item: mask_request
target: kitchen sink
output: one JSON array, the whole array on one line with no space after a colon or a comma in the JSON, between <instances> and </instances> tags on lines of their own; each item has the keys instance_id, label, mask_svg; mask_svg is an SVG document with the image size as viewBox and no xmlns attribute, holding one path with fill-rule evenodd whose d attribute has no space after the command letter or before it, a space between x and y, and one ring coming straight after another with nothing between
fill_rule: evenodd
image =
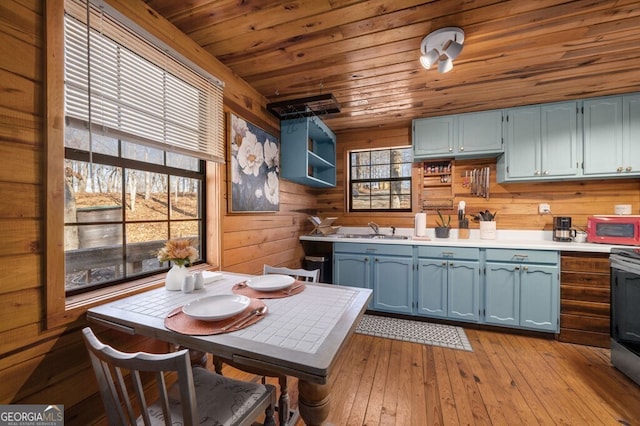
<instances>
[{"instance_id":1,"label":"kitchen sink","mask_svg":"<svg viewBox=\"0 0 640 426\"><path fill-rule=\"evenodd\" d=\"M409 236L398 235L376 234L343 234L342 237L345 238L354 238L375 239L398 240L406 240L410 238Z\"/></svg>"}]
</instances>

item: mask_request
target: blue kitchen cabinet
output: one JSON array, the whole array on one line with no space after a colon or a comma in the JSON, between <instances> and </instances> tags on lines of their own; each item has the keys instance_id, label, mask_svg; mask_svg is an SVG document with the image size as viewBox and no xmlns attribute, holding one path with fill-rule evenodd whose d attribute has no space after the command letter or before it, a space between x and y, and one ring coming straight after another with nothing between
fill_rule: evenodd
<instances>
[{"instance_id":1,"label":"blue kitchen cabinet","mask_svg":"<svg viewBox=\"0 0 640 426\"><path fill-rule=\"evenodd\" d=\"M417 303L417 314L427 316L475 322L479 321L480 303L480 251L476 248L464 248L422 246L418 248Z\"/></svg>"},{"instance_id":2,"label":"blue kitchen cabinet","mask_svg":"<svg viewBox=\"0 0 640 426\"><path fill-rule=\"evenodd\" d=\"M499 155L503 152L502 141L502 110L490 110L479 112L418 119L413 120L412 127L412 136L414 161L424 159L451 157L461 158L466 157L490 157Z\"/></svg>"},{"instance_id":3,"label":"blue kitchen cabinet","mask_svg":"<svg viewBox=\"0 0 640 426\"><path fill-rule=\"evenodd\" d=\"M564 102L508 109L505 113L505 154L497 161L497 182L511 181L546 180L579 176L580 170L578 151L578 128L577 124L578 108L577 102Z\"/></svg>"},{"instance_id":4,"label":"blue kitchen cabinet","mask_svg":"<svg viewBox=\"0 0 640 426\"><path fill-rule=\"evenodd\" d=\"M383 311L412 314L413 302L413 257L404 255L397 256L381 255L373 255L373 309Z\"/></svg>"},{"instance_id":5,"label":"blue kitchen cabinet","mask_svg":"<svg viewBox=\"0 0 640 426\"><path fill-rule=\"evenodd\" d=\"M455 128L456 120L454 115L419 119L415 119L412 124L413 154L414 160L425 158L429 158L447 156L451 156L454 150L456 133Z\"/></svg>"},{"instance_id":6,"label":"blue kitchen cabinet","mask_svg":"<svg viewBox=\"0 0 640 426\"><path fill-rule=\"evenodd\" d=\"M285 179L309 186L323 188L336 186L336 136L317 116L308 117L284 120L281 121L281 176Z\"/></svg>"},{"instance_id":7,"label":"blue kitchen cabinet","mask_svg":"<svg viewBox=\"0 0 640 426\"><path fill-rule=\"evenodd\" d=\"M591 99L584 101L584 175L591 177L634 177L640 175L640 145L638 141L640 137L640 94L625 95Z\"/></svg>"},{"instance_id":8,"label":"blue kitchen cabinet","mask_svg":"<svg viewBox=\"0 0 640 426\"><path fill-rule=\"evenodd\" d=\"M347 243L335 243L334 247L333 264L335 284L373 289L373 294L369 309L401 313L411 313L413 306L413 250L411 245L398 245Z\"/></svg>"},{"instance_id":9,"label":"blue kitchen cabinet","mask_svg":"<svg viewBox=\"0 0 640 426\"><path fill-rule=\"evenodd\" d=\"M486 249L485 277L484 318L484 323L543 331L557 332L559 325L559 252L550 251L513 250L506 249Z\"/></svg>"},{"instance_id":10,"label":"blue kitchen cabinet","mask_svg":"<svg viewBox=\"0 0 640 426\"><path fill-rule=\"evenodd\" d=\"M599 176L623 173L624 169L623 164L622 107L622 96L590 99L583 101L584 156L584 176Z\"/></svg>"},{"instance_id":11,"label":"blue kitchen cabinet","mask_svg":"<svg viewBox=\"0 0 640 426\"><path fill-rule=\"evenodd\" d=\"M623 165L625 175L640 176L640 94L623 95L623 154L624 163Z\"/></svg>"}]
</instances>

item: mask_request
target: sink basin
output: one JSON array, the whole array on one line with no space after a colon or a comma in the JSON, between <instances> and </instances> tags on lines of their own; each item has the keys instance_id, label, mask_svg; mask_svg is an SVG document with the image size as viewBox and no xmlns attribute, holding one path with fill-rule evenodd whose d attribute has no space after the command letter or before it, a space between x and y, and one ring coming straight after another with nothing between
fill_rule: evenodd
<instances>
[{"instance_id":1,"label":"sink basin","mask_svg":"<svg viewBox=\"0 0 640 426\"><path fill-rule=\"evenodd\" d=\"M408 236L398 235L375 234L343 234L343 238L354 238L377 239L400 240L405 240L410 238Z\"/></svg>"}]
</instances>

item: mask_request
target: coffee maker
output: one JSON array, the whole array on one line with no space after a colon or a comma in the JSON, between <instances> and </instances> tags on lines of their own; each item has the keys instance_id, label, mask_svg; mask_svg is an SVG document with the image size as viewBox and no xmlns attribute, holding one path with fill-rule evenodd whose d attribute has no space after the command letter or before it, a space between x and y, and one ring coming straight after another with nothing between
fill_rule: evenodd
<instances>
[{"instance_id":1,"label":"coffee maker","mask_svg":"<svg viewBox=\"0 0 640 426\"><path fill-rule=\"evenodd\" d=\"M553 241L568 242L572 241L571 217L553 217Z\"/></svg>"}]
</instances>

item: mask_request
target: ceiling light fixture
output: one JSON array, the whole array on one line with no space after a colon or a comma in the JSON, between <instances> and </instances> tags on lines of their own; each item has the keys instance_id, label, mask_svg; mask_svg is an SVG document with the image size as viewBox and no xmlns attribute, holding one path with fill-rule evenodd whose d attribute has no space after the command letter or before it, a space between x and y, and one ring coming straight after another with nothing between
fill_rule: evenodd
<instances>
[{"instance_id":1,"label":"ceiling light fixture","mask_svg":"<svg viewBox=\"0 0 640 426\"><path fill-rule=\"evenodd\" d=\"M429 69L438 61L438 71L441 73L449 72L453 67L452 61L457 58L463 48L464 36L464 32L461 28L455 27L445 27L431 33L422 40L420 48L421 53L420 62L424 68Z\"/></svg>"}]
</instances>

